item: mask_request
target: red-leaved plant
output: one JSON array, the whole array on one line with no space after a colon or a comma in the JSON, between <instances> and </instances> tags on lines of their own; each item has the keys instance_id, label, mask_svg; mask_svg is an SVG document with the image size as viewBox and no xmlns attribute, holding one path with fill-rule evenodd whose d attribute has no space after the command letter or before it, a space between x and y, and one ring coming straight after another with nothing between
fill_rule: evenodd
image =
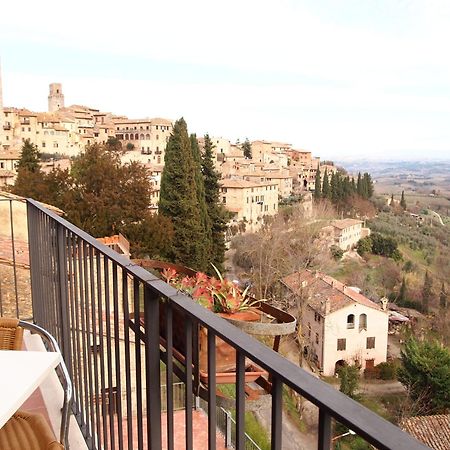
<instances>
[{"instance_id":1,"label":"red-leaved plant","mask_svg":"<svg viewBox=\"0 0 450 450\"><path fill-rule=\"evenodd\" d=\"M214 312L230 314L247 310L253 307L258 301L248 295L249 286L243 292L231 281L223 277L217 268L212 264L219 278L211 277L202 272L197 272L196 275L191 277L178 274L176 270L172 268L167 268L162 271L162 275L166 282L184 293L190 296L198 303L204 307Z\"/></svg>"}]
</instances>

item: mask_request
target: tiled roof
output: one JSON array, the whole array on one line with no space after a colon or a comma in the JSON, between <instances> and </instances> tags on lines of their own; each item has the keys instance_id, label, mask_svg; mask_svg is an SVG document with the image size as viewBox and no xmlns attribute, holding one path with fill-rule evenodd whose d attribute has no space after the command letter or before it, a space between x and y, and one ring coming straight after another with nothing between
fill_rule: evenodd
<instances>
[{"instance_id":1,"label":"tiled roof","mask_svg":"<svg viewBox=\"0 0 450 450\"><path fill-rule=\"evenodd\" d=\"M363 295L333 278L320 272L313 272L307 269L292 274L282 279L283 284L293 292L298 293L303 289L307 289L309 293L308 304L316 311L325 316L325 305L328 301L329 307L329 312L331 313L350 305L357 303L376 310L382 311L382 308Z\"/></svg>"},{"instance_id":2,"label":"tiled roof","mask_svg":"<svg viewBox=\"0 0 450 450\"><path fill-rule=\"evenodd\" d=\"M401 428L434 450L446 450L450 449L450 415L432 415L430 416L419 416L406 419L400 424Z\"/></svg>"},{"instance_id":3,"label":"tiled roof","mask_svg":"<svg viewBox=\"0 0 450 450\"><path fill-rule=\"evenodd\" d=\"M230 188L256 188L271 185L277 185L277 183L275 182L262 182L258 183L244 180L229 179L225 179L220 181L220 185L223 187Z\"/></svg>"},{"instance_id":4,"label":"tiled roof","mask_svg":"<svg viewBox=\"0 0 450 450\"><path fill-rule=\"evenodd\" d=\"M360 220L352 219L344 219L340 220L336 220L332 222L331 221L331 225L339 229L343 229L359 224L360 224L364 223Z\"/></svg>"}]
</instances>

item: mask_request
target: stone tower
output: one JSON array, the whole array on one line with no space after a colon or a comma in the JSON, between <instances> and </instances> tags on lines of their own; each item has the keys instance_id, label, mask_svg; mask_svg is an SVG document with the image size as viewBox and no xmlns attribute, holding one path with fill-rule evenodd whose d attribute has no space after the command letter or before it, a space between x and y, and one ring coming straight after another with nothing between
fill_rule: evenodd
<instances>
[{"instance_id":1,"label":"stone tower","mask_svg":"<svg viewBox=\"0 0 450 450\"><path fill-rule=\"evenodd\" d=\"M48 112L54 112L64 107L64 96L62 92L62 84L58 83L52 83L49 85L48 108Z\"/></svg>"}]
</instances>

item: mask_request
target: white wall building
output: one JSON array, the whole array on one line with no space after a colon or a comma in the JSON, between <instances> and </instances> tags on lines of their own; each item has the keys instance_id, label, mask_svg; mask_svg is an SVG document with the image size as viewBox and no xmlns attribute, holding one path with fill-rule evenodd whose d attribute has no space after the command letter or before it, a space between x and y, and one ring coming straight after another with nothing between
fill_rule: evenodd
<instances>
[{"instance_id":1,"label":"white wall building","mask_svg":"<svg viewBox=\"0 0 450 450\"><path fill-rule=\"evenodd\" d=\"M288 291L301 299L302 303L301 332L304 350L325 376L333 376L337 368L345 364L356 364L362 369L369 369L386 360L387 354L388 322L388 313L385 308L381 307L353 289L322 273L305 270L283 278L282 283Z\"/></svg>"}]
</instances>

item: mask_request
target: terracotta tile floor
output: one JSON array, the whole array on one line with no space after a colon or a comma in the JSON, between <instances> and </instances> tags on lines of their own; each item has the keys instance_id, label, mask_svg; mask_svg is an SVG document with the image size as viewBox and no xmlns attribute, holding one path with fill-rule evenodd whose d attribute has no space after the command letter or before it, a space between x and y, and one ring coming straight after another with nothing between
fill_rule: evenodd
<instances>
[{"instance_id":1,"label":"terracotta tile floor","mask_svg":"<svg viewBox=\"0 0 450 450\"><path fill-rule=\"evenodd\" d=\"M193 410L193 450L208 450L208 421L206 413L201 410ZM181 410L174 412L174 450L185 450L185 412ZM161 417L162 419L162 450L167 449L167 416L164 412ZM224 438L218 430L216 436L216 446L217 450L225 450L225 445ZM136 419L133 419L132 425L133 429L133 448L137 448L138 444L138 432ZM142 430L143 438L143 447L147 449L147 431L146 422L144 418ZM123 440L127 443L127 421L125 418L122 422ZM117 416L114 416L114 435L118 436ZM110 425L109 420L107 424L108 432L108 447L112 447L110 444L109 433ZM117 447L117 438L114 444L114 447Z\"/></svg>"}]
</instances>

